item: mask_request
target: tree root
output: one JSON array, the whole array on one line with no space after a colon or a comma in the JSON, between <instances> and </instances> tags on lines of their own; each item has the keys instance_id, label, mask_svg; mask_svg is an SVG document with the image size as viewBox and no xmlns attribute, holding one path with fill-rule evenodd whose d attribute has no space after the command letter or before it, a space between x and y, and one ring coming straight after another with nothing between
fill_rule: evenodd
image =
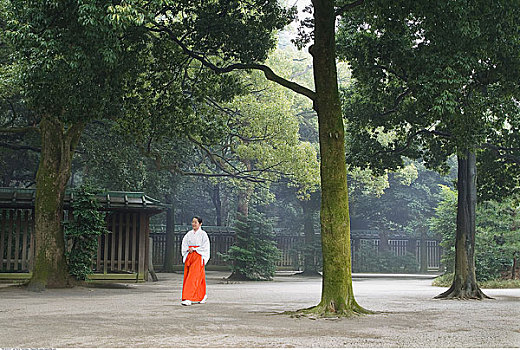
<instances>
[{"instance_id":1,"label":"tree root","mask_svg":"<svg viewBox=\"0 0 520 350\"><path fill-rule=\"evenodd\" d=\"M440 294L434 297L434 299L440 299L447 300L451 299L464 300L476 300L491 299L495 299L484 294L478 286L469 290L460 288L455 288L453 284L447 291Z\"/></svg>"},{"instance_id":2,"label":"tree root","mask_svg":"<svg viewBox=\"0 0 520 350\"><path fill-rule=\"evenodd\" d=\"M356 303L350 308L346 307L337 309L331 305L324 305L321 303L316 306L308 308L295 311L288 311L284 313L296 318L307 317L313 319L321 318L322 319L329 319L348 318L356 316L374 314L378 313L364 308L360 306Z\"/></svg>"}]
</instances>

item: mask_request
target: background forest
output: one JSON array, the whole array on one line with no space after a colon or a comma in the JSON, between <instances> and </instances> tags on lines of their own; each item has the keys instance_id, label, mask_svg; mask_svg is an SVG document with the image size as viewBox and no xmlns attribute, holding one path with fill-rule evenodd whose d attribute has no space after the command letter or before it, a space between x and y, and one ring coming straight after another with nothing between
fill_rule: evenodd
<instances>
[{"instance_id":1,"label":"background forest","mask_svg":"<svg viewBox=\"0 0 520 350\"><path fill-rule=\"evenodd\" d=\"M113 83L102 92L80 84L84 90L92 94L92 100L104 100L103 104L74 106L71 110L80 113L84 108L93 112L87 121L81 121L82 132L77 136L67 187L72 189L86 183L100 190L143 192L174 208L174 223L187 226L194 215L203 216L205 226L236 226L239 234L250 234L263 222L269 223L258 228L264 240L272 240L271 234L283 232L318 235L320 227L320 162L318 120L312 102L264 78L262 72L252 71L215 76L209 73L200 62L186 57L169 41L145 43L137 30L128 35L132 39L123 50L115 49L118 43L106 41L103 32L86 36L96 44L104 59L135 62L121 71L119 65L107 72L88 73L94 76L102 75ZM455 239L457 163L455 154L439 143L414 145L414 152L402 152L400 161L388 158L376 164L382 147L399 144L403 139L397 120L394 131L384 127L359 134L378 143L362 142L362 137L346 137L346 152L351 161L348 165L350 226L353 231L374 231L382 238L396 235L413 239L441 239L444 250L443 267L449 272L453 271ZM485 159L490 155L483 151L479 153L478 166L484 180L479 185L479 198L476 248L477 280L482 281L518 277L518 260L520 256L520 212L518 192L518 165L494 166ZM60 101L47 100L45 90L31 96L19 85L9 83L23 72L25 63L13 62L18 56L0 46L0 128L12 131L0 134L0 180L3 187L35 188L43 143L34 128L39 121L36 110L58 108ZM338 79L342 99L350 107L344 109L347 136L369 129L360 110L369 106L380 107L389 104L374 93L366 93L374 77L363 71L359 56L372 54L370 45L357 38L360 52L340 53L344 46L339 45ZM265 64L276 68L278 73L303 86L314 87L311 55L297 49L291 40L298 29L293 25L277 33L275 49L270 52ZM369 247L360 247L361 262L353 266L354 271L397 272L394 267L416 273L421 265L415 257L399 261L380 244L378 255ZM310 240L296 249L302 254L320 251L315 240ZM401 100L397 83L390 81L380 90ZM67 97L67 92L58 87L71 77L64 76L51 87ZM167 217L165 212L153 218L153 224L164 224ZM501 107L518 115L518 106L502 103ZM26 88L37 90L38 76L22 77L35 83ZM339 37L352 35L349 25L344 25ZM276 255L267 247L263 254L275 261ZM242 216L250 214L254 222L240 222ZM272 267L266 267L268 278L274 274ZM94 60L88 67L94 67L99 63ZM60 74L50 70L41 74ZM512 134L518 126L510 124ZM74 59L82 60L79 51ZM496 178L494 186L488 178Z\"/></svg>"}]
</instances>

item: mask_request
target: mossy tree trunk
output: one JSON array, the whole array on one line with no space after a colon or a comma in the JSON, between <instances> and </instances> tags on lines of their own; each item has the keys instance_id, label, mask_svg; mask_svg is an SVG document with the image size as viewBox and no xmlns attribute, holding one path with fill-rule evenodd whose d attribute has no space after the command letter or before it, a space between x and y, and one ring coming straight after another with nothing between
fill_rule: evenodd
<instances>
[{"instance_id":1,"label":"mossy tree trunk","mask_svg":"<svg viewBox=\"0 0 520 350\"><path fill-rule=\"evenodd\" d=\"M344 127L340 100L338 91L335 46L335 22L336 18L333 0L313 0L314 14L314 43L309 50L313 58L313 69L316 95L313 106L318 116L321 165L320 164L322 193L321 202L321 231L323 262L322 294L320 302L317 306L304 311L324 315L347 316L353 314L369 312L357 304L353 292L351 266L350 229L344 135Z\"/></svg>"},{"instance_id":2,"label":"mossy tree trunk","mask_svg":"<svg viewBox=\"0 0 520 350\"><path fill-rule=\"evenodd\" d=\"M41 156L36 178L35 221L35 257L32 277L29 283L29 289L37 291L42 290L46 287L66 287L71 285L72 281L69 275L66 263L64 233L62 224L64 196L66 186L71 174L71 164L74 151L85 125L81 123L72 124L66 131L64 124L57 118L46 116L40 121L41 143Z\"/></svg>"},{"instance_id":3,"label":"mossy tree trunk","mask_svg":"<svg viewBox=\"0 0 520 350\"><path fill-rule=\"evenodd\" d=\"M475 221L476 215L476 203L477 199L476 188L477 175L476 168L476 160L474 152L470 151L466 151L464 155L458 155L458 175L457 184L458 194L457 217L455 250L456 254L455 259L455 270L454 279L450 288L445 292L437 296L438 299L482 299L487 297L480 289L477 284L475 269L475 257L474 257L476 225Z\"/></svg>"}]
</instances>

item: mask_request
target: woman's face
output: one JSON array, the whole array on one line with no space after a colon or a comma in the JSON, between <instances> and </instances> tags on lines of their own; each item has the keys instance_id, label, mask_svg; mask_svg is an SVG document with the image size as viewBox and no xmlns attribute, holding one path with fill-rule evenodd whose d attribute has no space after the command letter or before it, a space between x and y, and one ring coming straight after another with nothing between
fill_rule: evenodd
<instances>
[{"instance_id":1,"label":"woman's face","mask_svg":"<svg viewBox=\"0 0 520 350\"><path fill-rule=\"evenodd\" d=\"M197 218L193 218L192 221L192 227L194 231L197 231L201 226L202 225L198 222Z\"/></svg>"}]
</instances>

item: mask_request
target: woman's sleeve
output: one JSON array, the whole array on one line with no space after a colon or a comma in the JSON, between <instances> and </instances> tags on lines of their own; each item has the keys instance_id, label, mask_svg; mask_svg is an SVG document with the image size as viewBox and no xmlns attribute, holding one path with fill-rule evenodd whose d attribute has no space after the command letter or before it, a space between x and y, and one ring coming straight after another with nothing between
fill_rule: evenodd
<instances>
[{"instance_id":1,"label":"woman's sleeve","mask_svg":"<svg viewBox=\"0 0 520 350\"><path fill-rule=\"evenodd\" d=\"M209 238L206 232L204 231L202 239L202 243L200 247L196 248L197 252L201 255L203 264L206 265L210 257L210 243Z\"/></svg>"},{"instance_id":2,"label":"woman's sleeve","mask_svg":"<svg viewBox=\"0 0 520 350\"><path fill-rule=\"evenodd\" d=\"M181 246L181 252L183 259L183 263L185 263L188 253L188 249L187 234L183 237L183 238Z\"/></svg>"}]
</instances>

